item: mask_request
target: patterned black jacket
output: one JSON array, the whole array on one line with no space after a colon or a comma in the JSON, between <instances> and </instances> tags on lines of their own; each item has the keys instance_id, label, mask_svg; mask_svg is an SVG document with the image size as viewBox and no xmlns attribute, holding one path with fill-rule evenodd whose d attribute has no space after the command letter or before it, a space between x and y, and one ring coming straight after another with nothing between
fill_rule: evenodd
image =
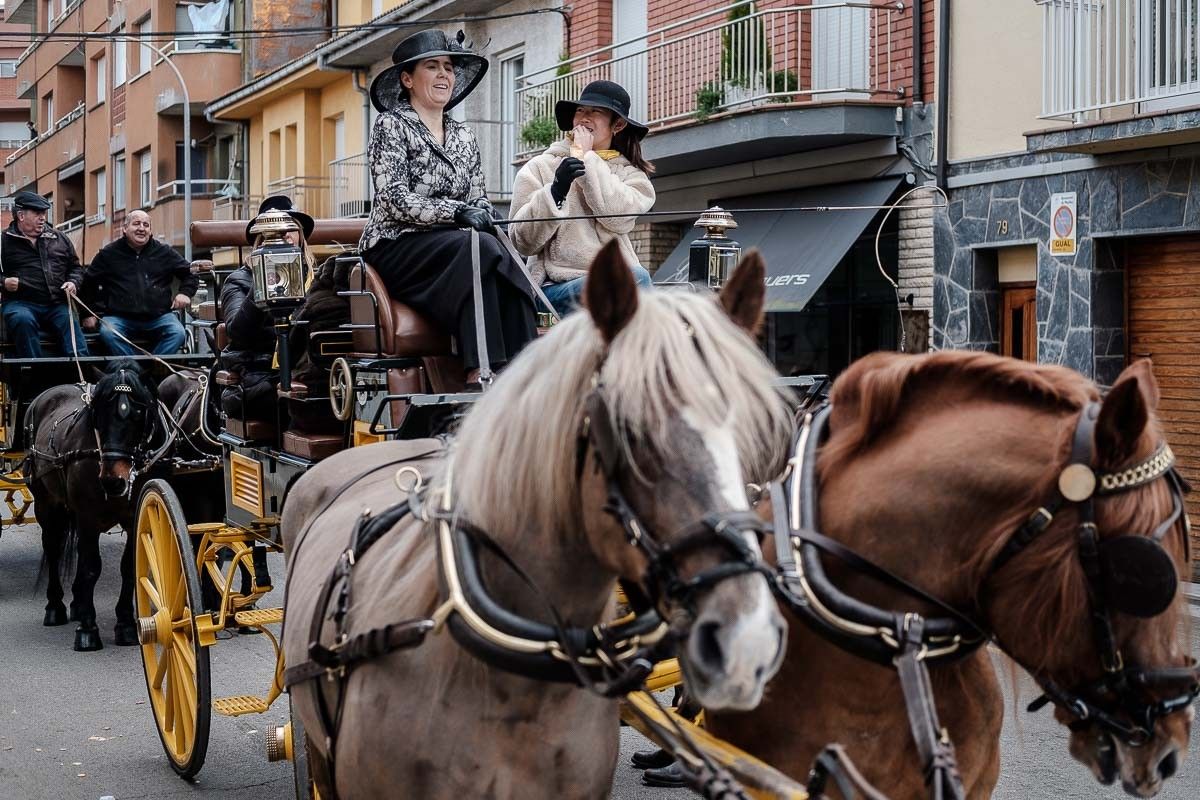
<instances>
[{"instance_id":1,"label":"patterned black jacket","mask_svg":"<svg viewBox=\"0 0 1200 800\"><path fill-rule=\"evenodd\" d=\"M474 133L469 127L446 116L444 120L444 145L438 145L409 102L401 102L393 111L382 113L376 119L368 151L368 162L375 191L374 204L359 246L362 253L383 239L395 239L405 233L420 231L439 225L453 225L455 213L466 205L492 210L485 191L480 152Z\"/></svg>"}]
</instances>

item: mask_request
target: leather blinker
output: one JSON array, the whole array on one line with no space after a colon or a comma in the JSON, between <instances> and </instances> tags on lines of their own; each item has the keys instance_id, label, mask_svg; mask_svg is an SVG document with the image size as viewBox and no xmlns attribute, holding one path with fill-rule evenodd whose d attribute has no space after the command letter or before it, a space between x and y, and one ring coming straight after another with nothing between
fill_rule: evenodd
<instances>
[{"instance_id":1,"label":"leather blinker","mask_svg":"<svg viewBox=\"0 0 1200 800\"><path fill-rule=\"evenodd\" d=\"M1112 608L1122 613L1141 618L1152 618L1167 610L1176 596L1180 584L1175 561L1157 540L1144 536L1125 535L1103 540L1098 548L1104 585L1105 598Z\"/></svg>"}]
</instances>

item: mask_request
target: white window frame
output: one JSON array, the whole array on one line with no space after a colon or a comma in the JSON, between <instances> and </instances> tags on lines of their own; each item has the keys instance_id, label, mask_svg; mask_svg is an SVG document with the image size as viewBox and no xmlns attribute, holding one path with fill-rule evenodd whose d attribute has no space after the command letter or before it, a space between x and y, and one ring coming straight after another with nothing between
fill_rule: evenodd
<instances>
[{"instance_id":1,"label":"white window frame","mask_svg":"<svg viewBox=\"0 0 1200 800\"><path fill-rule=\"evenodd\" d=\"M126 188L127 166L126 158L123 154L115 157L113 162L112 205L114 212L126 209Z\"/></svg>"},{"instance_id":2,"label":"white window frame","mask_svg":"<svg viewBox=\"0 0 1200 800\"><path fill-rule=\"evenodd\" d=\"M138 43L136 47L135 70L131 77L135 78L149 72L153 61L153 51L148 47L142 44L146 35L152 33L151 18L147 17L135 24L133 32Z\"/></svg>"},{"instance_id":3,"label":"white window frame","mask_svg":"<svg viewBox=\"0 0 1200 800\"><path fill-rule=\"evenodd\" d=\"M107 211L108 207L107 196L108 190L107 173L105 168L101 168L94 173L94 182L97 199L96 208L96 216L98 222L107 219Z\"/></svg>"},{"instance_id":4,"label":"white window frame","mask_svg":"<svg viewBox=\"0 0 1200 800\"><path fill-rule=\"evenodd\" d=\"M147 149L138 154L139 178L139 199L141 208L147 208L152 205L154 184L153 179L153 162L151 149Z\"/></svg>"},{"instance_id":5,"label":"white window frame","mask_svg":"<svg viewBox=\"0 0 1200 800\"><path fill-rule=\"evenodd\" d=\"M15 78L17 69L17 59L4 59L0 61L0 78Z\"/></svg>"},{"instance_id":6,"label":"white window frame","mask_svg":"<svg viewBox=\"0 0 1200 800\"><path fill-rule=\"evenodd\" d=\"M521 85L519 78L525 74L525 53L523 49L505 55L500 61L499 77L500 83L499 97L500 101L501 139L501 154L499 167L501 171L500 193L508 193L512 191L517 168L511 164L520 149L520 133L518 126L520 115L520 98L517 92ZM519 60L521 64L520 74L516 69L516 65Z\"/></svg>"},{"instance_id":7,"label":"white window frame","mask_svg":"<svg viewBox=\"0 0 1200 800\"><path fill-rule=\"evenodd\" d=\"M95 72L96 102L97 104L105 102L107 100L108 62L107 55L103 53L94 60Z\"/></svg>"},{"instance_id":8,"label":"white window frame","mask_svg":"<svg viewBox=\"0 0 1200 800\"><path fill-rule=\"evenodd\" d=\"M114 89L125 84L127 77L128 57L126 40L122 39L114 39L113 44L113 76L112 85ZM117 34L124 34L124 28L118 28Z\"/></svg>"}]
</instances>

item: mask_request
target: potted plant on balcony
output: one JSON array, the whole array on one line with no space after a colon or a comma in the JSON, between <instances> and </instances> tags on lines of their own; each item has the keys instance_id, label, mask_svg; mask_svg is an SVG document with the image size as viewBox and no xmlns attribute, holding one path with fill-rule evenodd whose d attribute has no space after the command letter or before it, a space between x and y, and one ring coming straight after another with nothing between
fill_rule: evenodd
<instances>
[{"instance_id":1,"label":"potted plant on balcony","mask_svg":"<svg viewBox=\"0 0 1200 800\"><path fill-rule=\"evenodd\" d=\"M772 65L771 49L766 37L761 17L756 17L755 3L746 3L730 10L727 16L728 24L722 32L721 74L724 89L722 102L726 105L736 106L758 105L766 100L762 96L768 92L767 77Z\"/></svg>"}]
</instances>

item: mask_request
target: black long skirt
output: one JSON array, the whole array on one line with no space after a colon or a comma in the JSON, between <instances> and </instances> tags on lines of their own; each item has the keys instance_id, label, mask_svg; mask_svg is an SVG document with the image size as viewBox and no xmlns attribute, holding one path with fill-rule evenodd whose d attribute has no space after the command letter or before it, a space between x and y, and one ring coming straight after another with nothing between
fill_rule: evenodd
<instances>
[{"instance_id":1,"label":"black long skirt","mask_svg":"<svg viewBox=\"0 0 1200 800\"><path fill-rule=\"evenodd\" d=\"M383 239L363 254L364 260L377 271L393 299L410 306L457 339L459 351L468 370L479 368L480 364L476 333L469 231L454 229L439 229L425 232L406 234L397 239ZM493 368L504 365L536 336L536 320L532 289L524 277L521 267L496 238L489 234L480 234L480 265L484 324L489 360Z\"/></svg>"}]
</instances>

